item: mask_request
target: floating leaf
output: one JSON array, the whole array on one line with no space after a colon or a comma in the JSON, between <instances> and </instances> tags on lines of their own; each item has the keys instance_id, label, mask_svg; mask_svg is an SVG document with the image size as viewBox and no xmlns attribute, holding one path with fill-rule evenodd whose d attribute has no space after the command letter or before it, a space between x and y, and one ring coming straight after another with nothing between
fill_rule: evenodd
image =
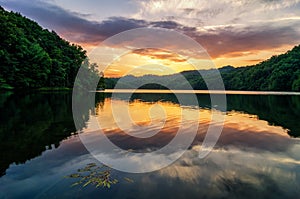
<instances>
[{"instance_id":1,"label":"floating leaf","mask_svg":"<svg viewBox=\"0 0 300 199\"><path fill-rule=\"evenodd\" d=\"M87 166L92 167L98 166L94 163L90 163L88 164L87 165Z\"/></svg>"},{"instance_id":2,"label":"floating leaf","mask_svg":"<svg viewBox=\"0 0 300 199\"><path fill-rule=\"evenodd\" d=\"M70 186L75 186L81 184L80 182L75 182L77 183L74 183Z\"/></svg>"},{"instance_id":3,"label":"floating leaf","mask_svg":"<svg viewBox=\"0 0 300 199\"><path fill-rule=\"evenodd\" d=\"M84 187L91 183L93 181L89 181L87 182L82 186Z\"/></svg>"},{"instance_id":4,"label":"floating leaf","mask_svg":"<svg viewBox=\"0 0 300 199\"><path fill-rule=\"evenodd\" d=\"M98 166L94 163L88 163L86 167L78 169L77 171L78 173L71 174L65 177L70 178L77 178L80 180L79 181L72 184L72 186L76 186L82 184L83 184L83 188L91 184L95 186L96 188L101 187L105 187L110 188L112 184L114 184L118 183L118 179L112 179L111 176L111 169L105 165L99 166Z\"/></svg>"},{"instance_id":5,"label":"floating leaf","mask_svg":"<svg viewBox=\"0 0 300 199\"><path fill-rule=\"evenodd\" d=\"M77 173L73 174L71 174L65 177L70 178L77 178L81 177L81 175Z\"/></svg>"},{"instance_id":6,"label":"floating leaf","mask_svg":"<svg viewBox=\"0 0 300 199\"><path fill-rule=\"evenodd\" d=\"M124 180L125 180L130 183L133 183L134 181L132 179L125 177L124 176Z\"/></svg>"}]
</instances>

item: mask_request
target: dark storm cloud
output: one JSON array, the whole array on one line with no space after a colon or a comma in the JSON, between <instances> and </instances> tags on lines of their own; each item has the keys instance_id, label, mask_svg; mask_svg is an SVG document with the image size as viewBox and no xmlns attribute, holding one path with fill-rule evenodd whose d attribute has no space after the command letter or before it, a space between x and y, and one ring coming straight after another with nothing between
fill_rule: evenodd
<instances>
[{"instance_id":1,"label":"dark storm cloud","mask_svg":"<svg viewBox=\"0 0 300 199\"><path fill-rule=\"evenodd\" d=\"M299 32L295 30L292 26L286 27L277 27L261 26L259 27L250 27L246 29L240 30L235 30L232 28L220 28L209 32L204 34L200 34L197 32L187 32L185 33L194 38L195 40L206 48L208 52L213 58L227 55L231 58L230 54L239 52L257 50L271 49L279 47L285 45L295 45L299 40Z\"/></svg>"},{"instance_id":2,"label":"dark storm cloud","mask_svg":"<svg viewBox=\"0 0 300 199\"><path fill-rule=\"evenodd\" d=\"M154 22L149 23L155 27L158 27L170 29L179 29L177 28L181 26L177 23L173 21L157 21L155 22Z\"/></svg>"},{"instance_id":3,"label":"dark storm cloud","mask_svg":"<svg viewBox=\"0 0 300 199\"><path fill-rule=\"evenodd\" d=\"M68 11L57 6L47 3L39 1L34 1L31 3L20 1L11 1L3 2L2 0L1 4L6 8L15 11L19 12L24 15L36 21L44 27L49 29L54 30L59 34L63 36L67 39L73 41L71 42L88 43L98 42L108 37L123 31L135 28L143 27L145 26L144 21L140 20L130 19L118 17L114 17L104 21L100 23L88 20L83 18L87 14L80 14Z\"/></svg>"},{"instance_id":4,"label":"dark storm cloud","mask_svg":"<svg viewBox=\"0 0 300 199\"><path fill-rule=\"evenodd\" d=\"M189 27L170 20L162 21L150 21L119 17L113 17L101 22L90 21L84 18L86 14L80 14L72 12L46 2L36 1L30 3L22 1L0 1L5 8L16 11L35 20L44 27L55 31L66 39L79 44L96 44L111 36L126 30L143 27L152 27L165 28L179 31L190 36L203 46L213 58L220 57L235 57L245 51L251 51L267 49L271 49L285 45L295 45L299 40L299 33L295 28L300 25L298 21L276 27L268 24L264 26L258 25L246 28L237 29L229 26L216 28L204 31L198 31L196 27ZM195 10L186 10L191 12Z\"/></svg>"},{"instance_id":5,"label":"dark storm cloud","mask_svg":"<svg viewBox=\"0 0 300 199\"><path fill-rule=\"evenodd\" d=\"M193 32L197 30L196 29L195 27L189 27L185 26L173 21L156 21L152 22L149 22L148 25L152 27L164 28L169 29L180 31L182 32L191 31Z\"/></svg>"},{"instance_id":6,"label":"dark storm cloud","mask_svg":"<svg viewBox=\"0 0 300 199\"><path fill-rule=\"evenodd\" d=\"M0 1L3 6L8 9L19 12L24 15L36 21L44 27L55 31L67 39L73 42L84 43L90 43L99 42L111 36L124 31L136 28L151 26L152 27L158 27L170 29L183 30L193 31L193 28L184 27L177 23L172 21L168 21L148 22L144 20L139 20L127 18L119 17L112 17L99 23L99 22L92 21L82 18L89 15L87 14L81 14L69 11L49 3L38 1L34 1L30 3L22 1L12 1L2 2Z\"/></svg>"}]
</instances>

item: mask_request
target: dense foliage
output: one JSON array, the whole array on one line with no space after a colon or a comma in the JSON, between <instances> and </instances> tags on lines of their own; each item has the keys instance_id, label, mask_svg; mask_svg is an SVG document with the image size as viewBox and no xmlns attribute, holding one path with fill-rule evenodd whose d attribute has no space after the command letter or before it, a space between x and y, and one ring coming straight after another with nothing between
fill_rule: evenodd
<instances>
[{"instance_id":1,"label":"dense foliage","mask_svg":"<svg viewBox=\"0 0 300 199\"><path fill-rule=\"evenodd\" d=\"M50 32L46 29L44 29L35 22L22 16L18 13L10 12L5 11L1 6L0 9L0 65L0 88L30 88L53 87L73 87L74 81L79 68L84 60L86 59L86 53L80 46L72 44L65 40L60 38L54 31ZM87 67L90 71L90 66L88 63ZM93 72L99 72L93 69Z\"/></svg>"},{"instance_id":2,"label":"dense foliage","mask_svg":"<svg viewBox=\"0 0 300 199\"><path fill-rule=\"evenodd\" d=\"M218 70L220 71L226 90L247 90L260 91L258 90L267 91L300 91L300 44L284 54L278 56L274 56L271 58L256 65L236 68L230 66L226 66ZM120 88L136 88L144 82L155 82L155 84L148 84L140 87L146 89L159 89L164 88L160 85L164 85L169 88L176 89L186 89L189 83L193 89L203 90L201 89L207 89L206 83L200 75L199 71L212 86L216 80L216 71L212 70L190 71L186 71L176 74L164 76L146 75L142 77L127 76L122 79L122 84L118 84ZM119 78L110 78L105 80L106 86L108 88L114 88ZM189 81L181 81L179 76L183 76Z\"/></svg>"},{"instance_id":3,"label":"dense foliage","mask_svg":"<svg viewBox=\"0 0 300 199\"><path fill-rule=\"evenodd\" d=\"M300 91L300 44L284 54L278 56L274 56L269 59L258 64L253 66L238 68L229 73L223 73L222 75L227 89L236 90L240 89L243 90L260 90L283 91Z\"/></svg>"}]
</instances>

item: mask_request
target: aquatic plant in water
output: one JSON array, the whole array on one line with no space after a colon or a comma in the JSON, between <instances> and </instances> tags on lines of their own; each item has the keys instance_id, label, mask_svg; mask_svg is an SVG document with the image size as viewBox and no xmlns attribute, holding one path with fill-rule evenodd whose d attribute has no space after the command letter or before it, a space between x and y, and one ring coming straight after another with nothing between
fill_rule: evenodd
<instances>
[{"instance_id":1,"label":"aquatic plant in water","mask_svg":"<svg viewBox=\"0 0 300 199\"><path fill-rule=\"evenodd\" d=\"M114 184L118 183L117 179L112 178L111 173L111 168L105 165L98 166L94 163L89 163L88 165L83 168L77 170L77 173L69 174L71 175L66 176L66 178L76 178L80 180L72 184L72 186L82 185L84 187L88 185L94 185L96 188L101 187L105 188L109 188Z\"/></svg>"}]
</instances>

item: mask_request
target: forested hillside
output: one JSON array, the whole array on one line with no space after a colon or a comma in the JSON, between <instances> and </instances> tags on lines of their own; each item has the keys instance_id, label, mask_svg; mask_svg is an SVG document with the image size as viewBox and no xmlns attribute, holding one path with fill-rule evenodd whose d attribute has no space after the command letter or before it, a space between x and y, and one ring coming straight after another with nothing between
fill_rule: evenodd
<instances>
[{"instance_id":1,"label":"forested hillside","mask_svg":"<svg viewBox=\"0 0 300 199\"><path fill-rule=\"evenodd\" d=\"M278 56L274 56L267 60L260 63L256 65L245 67L235 69L228 73L224 73L222 74L225 85L227 89L234 90L260 90L283 91L300 91L300 44L284 54Z\"/></svg>"},{"instance_id":2,"label":"forested hillside","mask_svg":"<svg viewBox=\"0 0 300 199\"><path fill-rule=\"evenodd\" d=\"M9 12L0 7L0 72L0 89L17 88L65 87L72 88L78 70L82 63L86 58L86 53L80 46L72 44L61 38L53 31L51 32L46 29L44 29L35 22L20 15L19 13ZM91 68L89 63L85 65L96 74L99 72L94 68L96 67Z\"/></svg>"},{"instance_id":3,"label":"forested hillside","mask_svg":"<svg viewBox=\"0 0 300 199\"><path fill-rule=\"evenodd\" d=\"M235 68L231 66L226 66L219 69L222 76L225 87L228 90L233 90L274 91L300 91L300 46L296 46L291 50L282 55L274 56L267 60L255 65L243 67ZM119 87L126 88L135 88L143 82L157 82L157 84L148 84L143 86L142 88L149 89L157 89L166 88L159 85L158 83L162 83L170 88L182 89L187 88L185 84L190 83L193 89L199 89L197 90L208 89L198 71L184 71L179 74L176 74L164 76L146 75L142 77L126 76L121 86ZM214 71L215 70L202 70L201 72L209 81L213 83L216 77ZM106 88L113 88L118 80L118 78L110 78L105 80ZM189 81L183 82L179 80L181 74Z\"/></svg>"}]
</instances>

